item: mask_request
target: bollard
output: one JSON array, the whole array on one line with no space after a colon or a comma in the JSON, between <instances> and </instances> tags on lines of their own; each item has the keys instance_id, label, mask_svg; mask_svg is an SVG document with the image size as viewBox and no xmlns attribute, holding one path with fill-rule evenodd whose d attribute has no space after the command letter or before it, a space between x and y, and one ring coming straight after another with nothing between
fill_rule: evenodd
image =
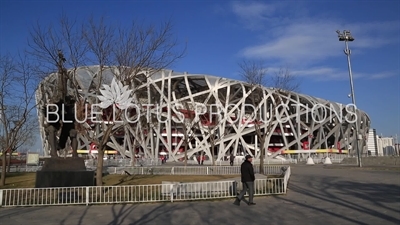
<instances>
[{"instance_id":1,"label":"bollard","mask_svg":"<svg viewBox=\"0 0 400 225\"><path fill-rule=\"evenodd\" d=\"M308 157L307 162L306 164L309 165L314 165L315 164L312 158L310 157Z\"/></svg>"},{"instance_id":2,"label":"bollard","mask_svg":"<svg viewBox=\"0 0 400 225\"><path fill-rule=\"evenodd\" d=\"M332 164L332 162L330 158L328 157L326 157L323 163L324 164Z\"/></svg>"}]
</instances>

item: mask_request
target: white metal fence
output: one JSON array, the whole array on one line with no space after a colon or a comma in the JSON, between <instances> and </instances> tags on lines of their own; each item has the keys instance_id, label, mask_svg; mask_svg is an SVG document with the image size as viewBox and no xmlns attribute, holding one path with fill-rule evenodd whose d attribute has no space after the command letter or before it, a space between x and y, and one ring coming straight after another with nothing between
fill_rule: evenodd
<instances>
[{"instance_id":1,"label":"white metal fence","mask_svg":"<svg viewBox=\"0 0 400 225\"><path fill-rule=\"evenodd\" d=\"M219 181L215 182L179 183L146 185L114 186L88 187L71 187L47 188L0 189L0 207L33 206L58 205L81 205L104 204L133 203L159 202L168 201L183 201L209 199L227 198L231 198L236 196L240 188L236 181ZM288 180L285 175L285 178L281 178L259 179L255 180L255 196L263 195L285 194Z\"/></svg>"},{"instance_id":2,"label":"white metal fence","mask_svg":"<svg viewBox=\"0 0 400 225\"><path fill-rule=\"evenodd\" d=\"M35 172L41 170L42 166L29 166L25 165L27 166L11 166L10 168L10 172Z\"/></svg>"},{"instance_id":3,"label":"white metal fence","mask_svg":"<svg viewBox=\"0 0 400 225\"><path fill-rule=\"evenodd\" d=\"M199 182L193 183L173 183L169 182L161 184L146 185L78 187L35 188L4 189L0 189L0 207L31 206L60 205L77 205L131 203L135 203L173 201L183 201L207 199L231 198L236 196L242 185L233 180L231 181ZM234 166L215 166L211 167L153 167L129 168L133 174L162 174L191 175L220 174L240 174L240 167ZM266 174L273 175L285 175L282 177L277 178L259 179L255 180L255 196L264 195L285 194L287 189L292 169L288 166L270 166L264 168ZM255 172L258 173L259 166L255 166Z\"/></svg>"},{"instance_id":4,"label":"white metal fence","mask_svg":"<svg viewBox=\"0 0 400 225\"><path fill-rule=\"evenodd\" d=\"M166 166L142 167L136 167L128 166L124 167L120 166L114 167L107 167L107 172L111 174L124 174L127 172L133 175L229 175L240 174L240 166L188 166L186 167L182 166L170 167ZM264 165L264 173L270 175L277 175L282 174L285 169L289 167L288 165ZM11 167L9 172L35 172L41 170L42 166L27 166L23 167ZM259 165L254 165L254 169L255 173L259 173ZM86 167L90 170L93 170L97 168L91 167Z\"/></svg>"},{"instance_id":5,"label":"white metal fence","mask_svg":"<svg viewBox=\"0 0 400 225\"><path fill-rule=\"evenodd\" d=\"M111 174L121 174L128 173L132 175L231 175L240 174L240 166L186 166L188 167L181 166L176 167L109 167L107 171ZM285 170L290 167L287 165L264 165L264 173L270 175L278 175L283 174ZM255 173L259 173L261 168L257 165L255 165L254 168Z\"/></svg>"},{"instance_id":6,"label":"white metal fence","mask_svg":"<svg viewBox=\"0 0 400 225\"><path fill-rule=\"evenodd\" d=\"M289 182L289 181L291 174L291 167L287 167L285 172L284 179L284 187L285 193L286 193Z\"/></svg>"},{"instance_id":7,"label":"white metal fence","mask_svg":"<svg viewBox=\"0 0 400 225\"><path fill-rule=\"evenodd\" d=\"M106 166L124 167L135 166L157 166L162 165L161 159L153 159L147 158L139 159L135 159L132 161L131 159L125 158L115 159L112 158L108 159L104 159L103 161L103 165ZM97 160L95 159L89 159L85 160L85 165L88 167L96 167L97 165Z\"/></svg>"},{"instance_id":8,"label":"white metal fence","mask_svg":"<svg viewBox=\"0 0 400 225\"><path fill-rule=\"evenodd\" d=\"M285 160L277 159L272 159L267 157L264 161L264 165L284 165L291 164L292 162L290 159L286 158ZM230 165L230 161L228 160L218 160L220 161L215 161L215 165L220 166L226 166ZM242 162L243 164L244 158L245 157L239 158L238 157L234 159L233 164L233 165L238 166L240 166ZM192 160L188 160L188 164L193 165L197 165L199 164L198 161ZM211 160L207 160L202 164L207 165L212 165L212 161ZM260 160L258 159L253 159L252 163L255 164L260 164Z\"/></svg>"}]
</instances>

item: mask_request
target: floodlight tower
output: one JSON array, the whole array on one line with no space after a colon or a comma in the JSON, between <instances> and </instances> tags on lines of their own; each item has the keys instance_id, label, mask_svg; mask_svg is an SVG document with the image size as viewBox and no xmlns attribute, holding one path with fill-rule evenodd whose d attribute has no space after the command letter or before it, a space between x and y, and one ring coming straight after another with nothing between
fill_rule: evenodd
<instances>
[{"instance_id":1,"label":"floodlight tower","mask_svg":"<svg viewBox=\"0 0 400 225\"><path fill-rule=\"evenodd\" d=\"M360 138L358 137L360 136L358 130L358 115L356 112L356 103L355 99L354 88L352 72L350 58L351 50L349 49L348 42L350 42L354 41L354 39L349 30L344 30L342 34L338 29L336 32L338 35L339 41L344 41L345 43L345 47L344 52L347 57L349 75L350 79L351 96L354 112L356 114L355 129L356 136L355 146L357 153L357 155L358 167L362 167L362 165L360 151L358 142Z\"/></svg>"}]
</instances>

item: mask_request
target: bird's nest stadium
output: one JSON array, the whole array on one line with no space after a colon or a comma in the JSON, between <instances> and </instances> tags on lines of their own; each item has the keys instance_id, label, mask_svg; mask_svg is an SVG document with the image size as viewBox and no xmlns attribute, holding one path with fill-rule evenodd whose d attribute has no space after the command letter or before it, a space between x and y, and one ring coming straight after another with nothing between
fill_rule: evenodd
<instances>
[{"instance_id":1,"label":"bird's nest stadium","mask_svg":"<svg viewBox=\"0 0 400 225\"><path fill-rule=\"evenodd\" d=\"M228 155L253 155L256 160L260 157L260 139L256 131L265 136L266 157L312 152L352 154L357 152L350 147L356 146L357 140L360 151L365 151L367 133L370 125L370 120L366 113L358 109L354 114L353 107L302 94L265 87L260 87L254 92L254 86L241 81L199 74L178 73L170 70L157 71L150 76L147 71L135 76L132 82L125 87L113 79L116 69L108 66L101 74L102 83L107 85L101 92L113 92L99 97L98 83L100 71L98 65L69 70L72 79L67 84L69 94L90 104L98 103L108 97L110 107L101 111L104 125L113 126L113 131L107 143L107 153L116 153L129 158L141 153L146 158L157 159L161 155L168 155L170 161L179 161L183 159L186 148L188 159L201 154L209 159L213 156L216 161L224 159ZM102 137L104 129L95 129L93 114L81 122L78 134L78 154L96 154L96 146L90 137ZM40 109L47 106L57 91L58 72L48 75L40 84L35 97ZM123 122L112 121L107 117L118 99L127 101L136 106L127 110L135 111L136 119ZM40 133L45 154L48 155L50 151L45 127L47 115L42 110L38 110ZM358 136L355 131L358 125Z\"/></svg>"}]
</instances>

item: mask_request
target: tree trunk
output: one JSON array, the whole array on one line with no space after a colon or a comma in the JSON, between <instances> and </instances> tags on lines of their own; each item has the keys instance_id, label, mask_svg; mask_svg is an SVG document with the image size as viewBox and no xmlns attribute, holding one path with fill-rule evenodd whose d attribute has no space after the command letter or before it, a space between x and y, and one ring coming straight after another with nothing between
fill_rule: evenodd
<instances>
[{"instance_id":1,"label":"tree trunk","mask_svg":"<svg viewBox=\"0 0 400 225\"><path fill-rule=\"evenodd\" d=\"M98 151L97 167L96 172L96 186L102 186L103 184L102 180L103 176L103 164L104 150L104 146L99 146Z\"/></svg>"},{"instance_id":2,"label":"tree trunk","mask_svg":"<svg viewBox=\"0 0 400 225\"><path fill-rule=\"evenodd\" d=\"M265 138L261 138L260 143L260 148L261 146L260 151L260 174L264 174L264 157L265 149L264 142L266 141L262 140Z\"/></svg>"},{"instance_id":3,"label":"tree trunk","mask_svg":"<svg viewBox=\"0 0 400 225\"><path fill-rule=\"evenodd\" d=\"M112 126L109 126L105 131L103 134L103 136L101 141L98 147L98 156L96 172L96 185L98 186L102 186L103 184L102 180L103 176L103 163L104 151L106 150L107 146L107 141L109 138L112 132ZM97 130L98 129L101 127L97 126ZM99 131L96 133L100 133Z\"/></svg>"},{"instance_id":4,"label":"tree trunk","mask_svg":"<svg viewBox=\"0 0 400 225\"><path fill-rule=\"evenodd\" d=\"M214 152L215 147L212 140L211 149L212 163L213 166L215 166L215 163Z\"/></svg>"},{"instance_id":5,"label":"tree trunk","mask_svg":"<svg viewBox=\"0 0 400 225\"><path fill-rule=\"evenodd\" d=\"M132 167L136 165L135 151L134 149L134 154L133 152L130 160L131 162L130 163Z\"/></svg>"},{"instance_id":6,"label":"tree trunk","mask_svg":"<svg viewBox=\"0 0 400 225\"><path fill-rule=\"evenodd\" d=\"M184 165L186 168L187 164L187 154L188 144L186 141L185 145L184 154Z\"/></svg>"},{"instance_id":7,"label":"tree trunk","mask_svg":"<svg viewBox=\"0 0 400 225\"><path fill-rule=\"evenodd\" d=\"M9 173L11 169L11 164L12 152L10 152L9 155L9 157L7 157L7 173Z\"/></svg>"},{"instance_id":8,"label":"tree trunk","mask_svg":"<svg viewBox=\"0 0 400 225\"><path fill-rule=\"evenodd\" d=\"M137 144L135 139L133 142L133 149L129 150L131 151L131 156L130 160L131 158L130 162L131 161L130 163L132 167L135 166L136 162L136 156L135 158L136 154L136 148Z\"/></svg>"},{"instance_id":9,"label":"tree trunk","mask_svg":"<svg viewBox=\"0 0 400 225\"><path fill-rule=\"evenodd\" d=\"M1 176L0 185L1 186L5 186L6 174L6 155L4 151L1 157L3 159L1 160L2 164Z\"/></svg>"}]
</instances>

